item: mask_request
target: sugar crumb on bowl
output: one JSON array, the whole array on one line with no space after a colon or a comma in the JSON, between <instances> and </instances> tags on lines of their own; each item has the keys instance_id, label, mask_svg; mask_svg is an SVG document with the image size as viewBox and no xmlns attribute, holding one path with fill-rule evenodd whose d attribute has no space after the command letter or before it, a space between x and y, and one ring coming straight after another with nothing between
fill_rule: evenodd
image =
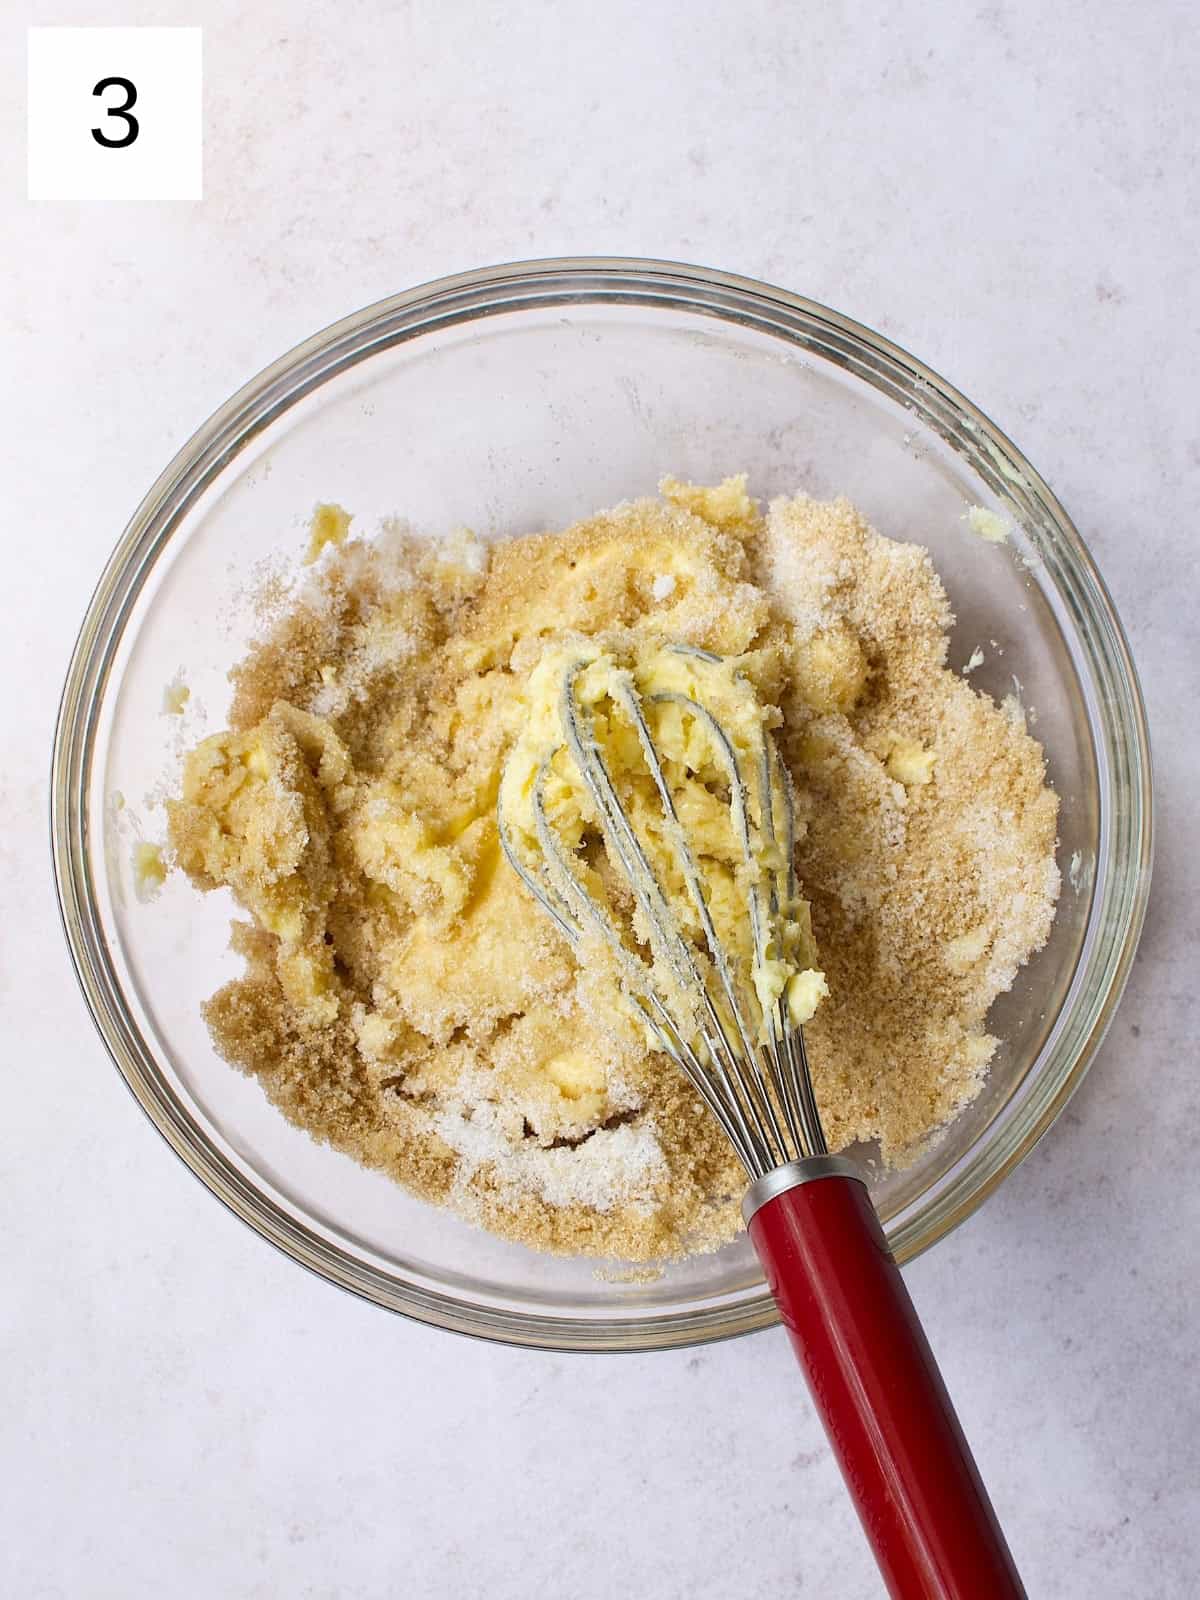
<instances>
[{"instance_id":1,"label":"sugar crumb on bowl","mask_svg":"<svg viewBox=\"0 0 1200 1600\"><path fill-rule=\"evenodd\" d=\"M168 810L172 859L201 890L228 885L244 912L232 939L245 973L209 1000L204 1011L219 1053L256 1078L283 1113L313 1135L491 1230L542 1248L646 1263L724 1244L738 1232L743 1176L723 1134L683 1076L599 992L501 855L494 816L501 773L527 716L530 675L564 636L689 644L734 658L770 718L797 791L797 866L829 992L806 1027L813 1078L832 1148L877 1139L884 1162L903 1165L979 1091L997 1043L986 1028L989 1006L1048 935L1059 885L1055 857L1057 799L1046 783L1043 751L1023 727L946 665L950 605L925 550L881 537L847 501L780 498L761 508L740 476L711 487L664 479L659 498L630 501L557 531L484 546L467 532L431 544L397 523L371 542L342 531L234 675L229 728L195 747Z\"/></svg>"},{"instance_id":2,"label":"sugar crumb on bowl","mask_svg":"<svg viewBox=\"0 0 1200 1600\"><path fill-rule=\"evenodd\" d=\"M162 703L162 710L164 715L182 716L191 698L191 692L181 668L164 687Z\"/></svg>"},{"instance_id":3,"label":"sugar crumb on bowl","mask_svg":"<svg viewBox=\"0 0 1200 1600\"><path fill-rule=\"evenodd\" d=\"M353 516L337 503L321 502L314 507L309 523L309 540L304 559L306 565L313 564L327 547L341 545L347 538Z\"/></svg>"},{"instance_id":4,"label":"sugar crumb on bowl","mask_svg":"<svg viewBox=\"0 0 1200 1600\"><path fill-rule=\"evenodd\" d=\"M132 874L136 898L143 903L148 903L156 898L166 880L168 873L168 865L161 846L153 842L139 840L134 842L131 853Z\"/></svg>"},{"instance_id":5,"label":"sugar crumb on bowl","mask_svg":"<svg viewBox=\"0 0 1200 1600\"><path fill-rule=\"evenodd\" d=\"M985 542L999 544L1008 542L1010 525L1006 519L998 513L984 506L972 505L965 514L965 520L971 532Z\"/></svg>"}]
</instances>

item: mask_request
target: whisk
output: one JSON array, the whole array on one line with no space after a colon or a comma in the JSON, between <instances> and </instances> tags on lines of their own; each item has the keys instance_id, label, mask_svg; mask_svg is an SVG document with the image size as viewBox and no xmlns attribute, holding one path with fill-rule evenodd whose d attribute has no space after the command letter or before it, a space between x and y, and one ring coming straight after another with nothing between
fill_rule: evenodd
<instances>
[{"instance_id":1,"label":"whisk","mask_svg":"<svg viewBox=\"0 0 1200 1600\"><path fill-rule=\"evenodd\" d=\"M503 854L582 961L607 963L649 1043L672 1057L719 1123L750 1180L741 1210L890 1595L908 1600L1012 1600L1025 1592L863 1180L850 1161L828 1153L801 1029L819 990L820 977L801 965L812 953L794 873L795 809L790 778L750 689L731 662L689 646L667 646L632 669L589 642L551 652L533 675L534 709L502 782L497 817ZM726 817L732 869L726 872L697 846L682 818L681 770L695 771L702 761L709 767L707 793ZM712 902L718 893L729 907L744 918L740 940L718 925ZM659 744L664 729L683 747L666 759ZM603 864L587 848L587 835L603 839Z\"/></svg>"}]
</instances>

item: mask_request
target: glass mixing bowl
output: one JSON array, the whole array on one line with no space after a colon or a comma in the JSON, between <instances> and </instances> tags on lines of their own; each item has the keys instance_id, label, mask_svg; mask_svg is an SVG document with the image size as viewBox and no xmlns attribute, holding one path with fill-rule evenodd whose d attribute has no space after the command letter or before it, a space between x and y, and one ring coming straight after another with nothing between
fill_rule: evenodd
<instances>
[{"instance_id":1,"label":"glass mixing bowl","mask_svg":"<svg viewBox=\"0 0 1200 1600\"><path fill-rule=\"evenodd\" d=\"M435 534L464 524L497 536L563 525L599 507L651 491L664 472L707 482L745 469L755 493L848 494L884 534L928 546L957 612L950 662L960 668L979 644L986 657L970 681L999 698L1019 683L1061 800L1062 898L1050 943L995 1006L991 1024L1003 1042L983 1093L913 1168L883 1175L863 1154L895 1254L910 1259L967 1216L1034 1146L1077 1086L1113 1014L1141 927L1151 864L1150 771L1144 713L1126 642L1104 586L1074 528L1038 473L982 414L929 369L878 335L812 302L753 281L688 266L616 259L574 259L503 266L448 278L376 304L319 333L260 374L205 423L154 484L127 528L91 600L65 684L53 760L52 837L64 923L82 987L108 1049L146 1113L195 1173L244 1220L302 1264L380 1304L448 1328L534 1346L601 1349L667 1346L754 1330L777 1319L747 1240L669 1266L655 1282L589 1260L548 1257L492 1237L314 1142L285 1122L255 1086L214 1055L199 1003L237 969L226 947L232 905L224 893L201 897L174 874L151 905L135 897L131 841L163 836L161 797L179 763L180 720L162 714L164 687L181 668L211 730L222 725L229 669L255 630L253 594L266 563L300 556L305 518L317 499L341 500L365 529L396 513ZM1012 525L1008 543L986 543L967 531L970 506L988 507Z\"/></svg>"}]
</instances>

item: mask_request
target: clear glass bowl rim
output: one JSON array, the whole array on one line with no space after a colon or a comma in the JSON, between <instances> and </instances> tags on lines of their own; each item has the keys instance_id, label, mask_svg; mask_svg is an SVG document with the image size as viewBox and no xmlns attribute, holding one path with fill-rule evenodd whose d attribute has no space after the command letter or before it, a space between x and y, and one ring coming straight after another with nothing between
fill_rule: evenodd
<instances>
[{"instance_id":1,"label":"clear glass bowl rim","mask_svg":"<svg viewBox=\"0 0 1200 1600\"><path fill-rule=\"evenodd\" d=\"M430 330L526 307L589 304L658 306L751 326L815 352L906 403L993 484L1028 500L1028 516L1040 527L1056 586L1084 637L1099 689L1090 721L1098 747L1101 832L1093 903L1068 1027L1023 1089L1017 1112L945 1173L920 1224L888 1232L898 1260L911 1259L965 1219L1033 1149L1078 1087L1106 1032L1128 977L1145 915L1154 852L1150 743L1141 691L1126 639L1106 588L1074 526L1040 475L997 427L943 378L883 336L816 302L749 278L682 263L633 258L576 257L513 262L440 278L370 305L311 336L255 376L201 426L158 477L131 518L95 589L78 636L61 696L52 757L50 831L60 910L74 969L102 1040L137 1101L182 1160L235 1214L300 1264L372 1302L446 1329L535 1348L624 1350L673 1347L751 1332L779 1321L768 1292L738 1305L600 1321L484 1307L381 1273L310 1233L243 1178L208 1141L162 1073L129 1016L105 944L91 881L89 803L99 710L123 631L144 581L190 504L258 432L304 395L370 354Z\"/></svg>"}]
</instances>

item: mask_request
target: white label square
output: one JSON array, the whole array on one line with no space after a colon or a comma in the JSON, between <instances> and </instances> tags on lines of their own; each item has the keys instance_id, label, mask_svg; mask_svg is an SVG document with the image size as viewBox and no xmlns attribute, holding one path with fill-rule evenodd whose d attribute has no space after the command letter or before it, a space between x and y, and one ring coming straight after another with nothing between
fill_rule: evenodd
<instances>
[{"instance_id":1,"label":"white label square","mask_svg":"<svg viewBox=\"0 0 1200 1600\"><path fill-rule=\"evenodd\" d=\"M198 200L202 198L201 28L195 27L32 27L28 29L28 193L31 200Z\"/></svg>"}]
</instances>

